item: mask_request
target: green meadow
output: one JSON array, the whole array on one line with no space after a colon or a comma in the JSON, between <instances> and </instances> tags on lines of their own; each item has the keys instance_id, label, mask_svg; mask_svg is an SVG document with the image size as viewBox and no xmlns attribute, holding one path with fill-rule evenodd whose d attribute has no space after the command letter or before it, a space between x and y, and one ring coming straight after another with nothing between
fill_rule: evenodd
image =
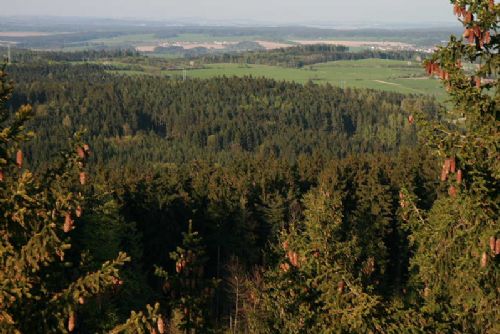
<instances>
[{"instance_id":1,"label":"green meadow","mask_svg":"<svg viewBox=\"0 0 500 334\"><path fill-rule=\"evenodd\" d=\"M245 64L231 64L227 63L215 64L204 64L202 68L186 69L186 78L208 78L218 76L239 76L266 77L281 81L291 81L304 84L310 81L320 84L329 84L342 87L363 88L391 91L409 94L423 94L434 95L439 99L444 99L444 91L439 80L426 77L420 63L401 61L377 59L363 59L365 60L336 61L308 66L301 68L288 68L277 66ZM161 70L153 67L143 66L143 72L135 70L133 71L116 69L113 73L133 75L147 74L152 75L162 75L176 77L183 77L183 70ZM114 65L120 65L113 62Z\"/></svg>"},{"instance_id":2,"label":"green meadow","mask_svg":"<svg viewBox=\"0 0 500 334\"><path fill-rule=\"evenodd\" d=\"M424 72L419 63L410 63L403 61L373 59L346 61L338 61L308 66L300 69L263 65L219 64L206 64L204 68L187 70L186 77L205 78L217 76L243 76L266 77L278 80L292 81L302 83L312 81L316 83L328 84L344 87L378 89L413 94L428 94L440 96L442 92L442 87L439 81L424 76ZM163 71L162 74L182 76L182 70L175 71Z\"/></svg>"}]
</instances>

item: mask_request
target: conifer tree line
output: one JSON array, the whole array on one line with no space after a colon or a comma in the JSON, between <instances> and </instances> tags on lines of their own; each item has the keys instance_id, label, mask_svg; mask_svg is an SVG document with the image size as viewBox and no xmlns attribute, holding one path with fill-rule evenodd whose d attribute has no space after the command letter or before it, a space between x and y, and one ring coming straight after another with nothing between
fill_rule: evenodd
<instances>
[{"instance_id":1,"label":"conifer tree line","mask_svg":"<svg viewBox=\"0 0 500 334\"><path fill-rule=\"evenodd\" d=\"M133 49L108 49L73 51L69 52L32 50L19 48L14 48L11 53L13 62L17 64L38 63L44 63L48 61L63 62L89 62L98 60L109 61L117 60L128 65L127 69L143 70L142 68L133 66L139 64L157 66L163 69L202 68L204 64L219 63L262 64L276 66L300 68L309 65L340 60L383 59L413 61L424 58L425 54L420 52L400 50L396 51L364 50L353 52L347 46L337 45L317 44L319 45L305 45L293 46L272 50L250 51L239 51L216 52L203 48L197 48L193 50L186 50L181 47L158 47L154 53L171 53L179 56L171 59L152 57L142 55ZM123 70L124 66L116 67L112 63L103 67ZM7 54L7 49L0 47L0 53Z\"/></svg>"},{"instance_id":2,"label":"conifer tree line","mask_svg":"<svg viewBox=\"0 0 500 334\"><path fill-rule=\"evenodd\" d=\"M299 68L309 65L341 60L380 59L384 59L413 61L426 55L422 53L413 51L392 51L370 50L364 50L357 52L349 51L348 47L340 45L320 45L303 45L264 51L253 51L237 53L220 53L191 57L192 59L202 63L228 63L251 64L259 64L288 67Z\"/></svg>"},{"instance_id":3,"label":"conifer tree line","mask_svg":"<svg viewBox=\"0 0 500 334\"><path fill-rule=\"evenodd\" d=\"M119 77L94 64L79 65L38 63L2 66L0 76L0 332L15 333L499 333L499 283L500 239L498 204L499 161L498 20L500 5L490 0L452 0L453 10L464 25L464 35L440 47L424 67L429 74L440 78L451 99L446 107L429 98L363 90L342 90L328 86L302 85L251 78L220 78L182 82L172 79Z\"/></svg>"}]
</instances>

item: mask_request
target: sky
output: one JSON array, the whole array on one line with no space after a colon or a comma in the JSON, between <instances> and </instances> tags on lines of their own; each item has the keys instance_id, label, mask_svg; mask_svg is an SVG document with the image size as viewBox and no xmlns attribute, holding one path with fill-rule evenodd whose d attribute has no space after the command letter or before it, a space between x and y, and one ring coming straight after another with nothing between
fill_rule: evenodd
<instances>
[{"instance_id":1,"label":"sky","mask_svg":"<svg viewBox=\"0 0 500 334\"><path fill-rule=\"evenodd\" d=\"M201 18L206 20L267 22L282 23L313 23L324 24L340 22L345 23L380 22L403 23L423 23L430 22L447 24L455 22L449 0L0 0L1 16L65 16L119 18L134 18L163 20L193 18Z\"/></svg>"}]
</instances>

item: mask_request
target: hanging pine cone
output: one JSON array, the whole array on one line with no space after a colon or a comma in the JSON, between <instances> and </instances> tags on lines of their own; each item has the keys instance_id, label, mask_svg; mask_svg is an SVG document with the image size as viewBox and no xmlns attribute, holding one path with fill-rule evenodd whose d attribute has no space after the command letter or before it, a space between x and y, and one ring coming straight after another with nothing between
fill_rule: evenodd
<instances>
[{"instance_id":1,"label":"hanging pine cone","mask_svg":"<svg viewBox=\"0 0 500 334\"><path fill-rule=\"evenodd\" d=\"M165 323L162 317L159 317L157 323L158 332L161 334L164 334L166 332L166 328Z\"/></svg>"},{"instance_id":2,"label":"hanging pine cone","mask_svg":"<svg viewBox=\"0 0 500 334\"><path fill-rule=\"evenodd\" d=\"M290 262L294 267L298 267L299 265L298 260L298 256L296 252L290 251L288 253L288 258Z\"/></svg>"},{"instance_id":3,"label":"hanging pine cone","mask_svg":"<svg viewBox=\"0 0 500 334\"><path fill-rule=\"evenodd\" d=\"M481 78L479 77L475 77L475 84L477 89L480 89L481 87Z\"/></svg>"},{"instance_id":4,"label":"hanging pine cone","mask_svg":"<svg viewBox=\"0 0 500 334\"><path fill-rule=\"evenodd\" d=\"M0 182L3 182L4 180L4 174L3 170L0 170Z\"/></svg>"},{"instance_id":5,"label":"hanging pine cone","mask_svg":"<svg viewBox=\"0 0 500 334\"><path fill-rule=\"evenodd\" d=\"M80 172L79 176L79 180L81 185L85 185L86 183L86 173L84 172Z\"/></svg>"},{"instance_id":6,"label":"hanging pine cone","mask_svg":"<svg viewBox=\"0 0 500 334\"><path fill-rule=\"evenodd\" d=\"M457 184L461 184L462 182L462 172L463 171L459 170L457 172L456 178Z\"/></svg>"},{"instance_id":7,"label":"hanging pine cone","mask_svg":"<svg viewBox=\"0 0 500 334\"><path fill-rule=\"evenodd\" d=\"M480 264L481 268L485 268L487 266L488 260L488 254L487 256L486 252L483 252L481 258Z\"/></svg>"},{"instance_id":8,"label":"hanging pine cone","mask_svg":"<svg viewBox=\"0 0 500 334\"><path fill-rule=\"evenodd\" d=\"M288 272L290 270L290 266L289 264L285 262L285 263L280 264L280 269L284 272Z\"/></svg>"},{"instance_id":9,"label":"hanging pine cone","mask_svg":"<svg viewBox=\"0 0 500 334\"><path fill-rule=\"evenodd\" d=\"M442 167L441 178L440 176L441 181L446 181L447 177L449 173L451 162L451 160L449 159L445 159L445 160Z\"/></svg>"},{"instance_id":10,"label":"hanging pine cone","mask_svg":"<svg viewBox=\"0 0 500 334\"><path fill-rule=\"evenodd\" d=\"M453 185L449 187L448 194L452 197L456 197L457 191L456 189Z\"/></svg>"},{"instance_id":11,"label":"hanging pine cone","mask_svg":"<svg viewBox=\"0 0 500 334\"><path fill-rule=\"evenodd\" d=\"M473 43L475 40L474 30L473 29L469 29L467 30L468 34L468 39L469 43Z\"/></svg>"},{"instance_id":12,"label":"hanging pine cone","mask_svg":"<svg viewBox=\"0 0 500 334\"><path fill-rule=\"evenodd\" d=\"M444 168L444 165L441 173L440 179L442 182L446 181L448 173Z\"/></svg>"},{"instance_id":13,"label":"hanging pine cone","mask_svg":"<svg viewBox=\"0 0 500 334\"><path fill-rule=\"evenodd\" d=\"M76 217L80 218L82 216L83 212L83 210L81 206L77 206L76 210L75 211Z\"/></svg>"},{"instance_id":14,"label":"hanging pine cone","mask_svg":"<svg viewBox=\"0 0 500 334\"><path fill-rule=\"evenodd\" d=\"M473 15L472 12L468 11L467 11L464 19L464 23L466 24L470 23L473 19Z\"/></svg>"},{"instance_id":15,"label":"hanging pine cone","mask_svg":"<svg viewBox=\"0 0 500 334\"><path fill-rule=\"evenodd\" d=\"M76 316L74 312L72 311L69 316L68 323L68 330L69 332L73 332L76 326Z\"/></svg>"},{"instance_id":16,"label":"hanging pine cone","mask_svg":"<svg viewBox=\"0 0 500 334\"><path fill-rule=\"evenodd\" d=\"M497 239L496 242L495 251L495 255L499 255L500 253L500 239Z\"/></svg>"},{"instance_id":17,"label":"hanging pine cone","mask_svg":"<svg viewBox=\"0 0 500 334\"><path fill-rule=\"evenodd\" d=\"M77 149L77 154L79 158L84 159L85 157L85 152L83 148L79 147Z\"/></svg>"},{"instance_id":18,"label":"hanging pine cone","mask_svg":"<svg viewBox=\"0 0 500 334\"><path fill-rule=\"evenodd\" d=\"M64 226L63 227L63 231L66 233L70 232L73 228L74 221L73 220L70 213L66 213L65 218Z\"/></svg>"},{"instance_id":19,"label":"hanging pine cone","mask_svg":"<svg viewBox=\"0 0 500 334\"><path fill-rule=\"evenodd\" d=\"M16 156L16 163L19 168L22 168L23 164L23 154L21 150L18 150Z\"/></svg>"},{"instance_id":20,"label":"hanging pine cone","mask_svg":"<svg viewBox=\"0 0 500 334\"><path fill-rule=\"evenodd\" d=\"M491 236L489 240L489 245L492 252L495 253L496 245L496 240L495 236Z\"/></svg>"},{"instance_id":21,"label":"hanging pine cone","mask_svg":"<svg viewBox=\"0 0 500 334\"><path fill-rule=\"evenodd\" d=\"M79 297L78 301L80 305L81 303L81 305L85 304L85 301L83 297Z\"/></svg>"},{"instance_id":22,"label":"hanging pine cone","mask_svg":"<svg viewBox=\"0 0 500 334\"><path fill-rule=\"evenodd\" d=\"M186 265L186 260L182 259L180 260L176 263L176 272L178 273L182 272Z\"/></svg>"},{"instance_id":23,"label":"hanging pine cone","mask_svg":"<svg viewBox=\"0 0 500 334\"><path fill-rule=\"evenodd\" d=\"M484 34L483 39L484 44L489 44L491 41L491 33L488 31Z\"/></svg>"}]
</instances>

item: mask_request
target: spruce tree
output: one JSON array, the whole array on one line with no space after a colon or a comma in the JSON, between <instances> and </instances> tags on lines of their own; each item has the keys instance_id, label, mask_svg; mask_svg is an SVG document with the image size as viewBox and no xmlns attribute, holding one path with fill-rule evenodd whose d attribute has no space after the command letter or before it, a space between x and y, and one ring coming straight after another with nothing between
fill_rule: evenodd
<instances>
[{"instance_id":1,"label":"spruce tree","mask_svg":"<svg viewBox=\"0 0 500 334\"><path fill-rule=\"evenodd\" d=\"M82 257L71 249L71 235L77 232L80 217L84 214L85 199L82 193L88 182L86 160L90 152L89 146L82 142L80 133L71 142L71 148L61 153L59 158L47 170L35 174L27 169L22 145L34 135L26 129L26 123L32 116L31 106L24 105L12 115L6 105L12 96L13 86L5 73L6 66L1 66L0 71L0 279L0 332L11 333L63 333L80 331L80 323L86 319L78 319L79 310L92 298L122 283L118 270L130 259L125 253L119 253L114 260L103 263L99 270L81 273L78 269ZM138 320L133 317L123 328L135 333L139 327ZM156 308L150 310L149 316L141 319L143 324L157 321Z\"/></svg>"},{"instance_id":2,"label":"spruce tree","mask_svg":"<svg viewBox=\"0 0 500 334\"><path fill-rule=\"evenodd\" d=\"M500 296L499 289L500 277L499 264L500 258L499 199L500 161L498 153L500 140L499 131L499 104L498 77L500 70L498 24L500 5L491 0L452 0L454 12L464 25L463 38L452 37L447 45L439 48L426 64L427 73L440 78L449 93L451 107L442 110L437 120L428 118L423 113L416 117L422 141L434 151L441 165L441 173L435 177L441 184L441 193L429 211L419 210L413 196L406 191L401 194L401 203L411 231L410 239L414 250L411 266L415 274L410 283L411 287L417 292L417 306L423 318L422 328L433 332L500 333Z\"/></svg>"},{"instance_id":3,"label":"spruce tree","mask_svg":"<svg viewBox=\"0 0 500 334\"><path fill-rule=\"evenodd\" d=\"M381 296L373 293L374 286L368 278L376 271L376 264L373 257L363 261L367 251L360 240L362 236L355 231L346 228L347 220L342 215L341 194L332 194L319 188L308 193L304 200L305 211L303 220L293 222L281 231L279 247L275 250L277 257L276 266L265 273L262 291L253 291L260 299L253 316L259 317L261 325L254 330L263 333L283 332L288 333L358 333L392 331L400 330L403 325L402 320L400 328L386 313L386 304Z\"/></svg>"},{"instance_id":4,"label":"spruce tree","mask_svg":"<svg viewBox=\"0 0 500 334\"><path fill-rule=\"evenodd\" d=\"M171 275L166 271L159 267L156 268L156 274L164 280L163 285L163 289L167 297L170 308L170 315L173 333L177 329L184 333L209 333L213 332L213 327L210 320L210 308L215 289L219 282L213 278L205 278L205 269L208 259L205 249L202 243L202 239L197 232L193 230L191 221L189 221L188 231L183 234L182 246L177 247L175 251L170 253L170 259L175 262L175 273Z\"/></svg>"}]
</instances>

